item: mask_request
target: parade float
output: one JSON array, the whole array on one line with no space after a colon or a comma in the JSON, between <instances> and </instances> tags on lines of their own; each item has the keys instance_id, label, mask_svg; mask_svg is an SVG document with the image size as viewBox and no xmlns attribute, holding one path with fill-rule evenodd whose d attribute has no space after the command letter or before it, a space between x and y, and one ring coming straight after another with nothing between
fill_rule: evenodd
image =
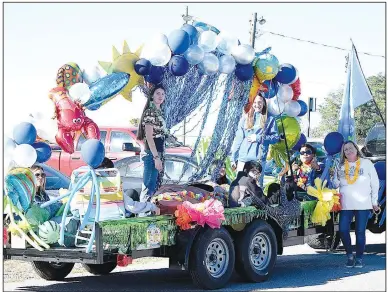
<instances>
[{"instance_id":1,"label":"parade float","mask_svg":"<svg viewBox=\"0 0 388 292\"><path fill-rule=\"evenodd\" d=\"M217 289L226 285L235 269L247 281L260 282L266 280L272 273L277 255L282 253L285 246L303 244L307 235L322 233L334 234L338 230L337 213L340 209L339 196L330 184L329 170L333 165L333 157L339 153L344 138L338 133L330 133L325 140L325 147L328 152L325 171L314 187L306 191L317 200L304 200L302 194L294 193L288 200L284 188L281 192L281 204L277 206L226 208L227 192L217 192L213 186L202 187L195 183L206 175L214 160L225 161L228 157L241 115L249 110L258 93L267 99L268 113L275 117L282 140L271 146L268 159L273 159L279 167L290 160L290 149L298 150L306 138L301 133L299 120L308 110L306 103L300 100L301 84L297 69L291 64L281 64L268 48L258 53L249 45L241 44L237 38L206 23L195 21L165 35L159 34L151 38L133 53L125 41L121 53L113 46L111 61L98 61L105 75L97 68L85 70L70 61L57 71L56 87L47 90L55 108L55 118L58 129L54 140L65 152L74 152L74 136L83 134L88 140L82 145L81 154L87 166L73 171L71 183L67 190L62 190L60 196L39 206L33 204L36 182L29 168L35 163L44 163L52 154L42 129L30 123L23 123L14 128L13 138L6 138L5 154L12 158L6 165L4 204L7 214L4 232L6 247L4 253L6 258L31 260L38 274L48 280L60 280L68 275L75 263L82 263L92 274L108 274L118 265L125 266L135 258L146 256L169 257L171 267L189 270L196 285L209 289ZM214 130L198 168L181 191L157 194L156 200L169 206L169 211L159 216L125 218L122 204L123 196L117 169L97 170L105 155L97 124L87 117L87 112L97 110L114 98L124 98L131 102L133 91L137 89L146 94L157 84L163 84L167 96L163 109L168 129L176 127L195 112L201 114L198 136L190 158L194 159L202 140L210 109L216 98L222 97ZM114 176L101 176L102 171L114 171ZM212 171L213 180L221 165L217 165ZM75 227L69 223L71 218L78 218ZM189 191L189 187L195 187L196 191Z\"/></svg>"}]
</instances>

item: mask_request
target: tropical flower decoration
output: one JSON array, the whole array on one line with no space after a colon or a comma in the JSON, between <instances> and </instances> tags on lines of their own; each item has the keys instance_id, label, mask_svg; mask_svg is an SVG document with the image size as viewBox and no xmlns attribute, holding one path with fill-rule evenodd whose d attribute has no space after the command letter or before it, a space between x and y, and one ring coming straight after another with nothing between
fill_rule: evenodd
<instances>
[{"instance_id":1,"label":"tropical flower decoration","mask_svg":"<svg viewBox=\"0 0 388 292\"><path fill-rule=\"evenodd\" d=\"M342 207L340 202L341 196L341 194L340 193L336 193L336 195L335 193L333 197L334 203L334 204L331 211L334 212L338 212L342 210Z\"/></svg>"},{"instance_id":2,"label":"tropical flower decoration","mask_svg":"<svg viewBox=\"0 0 388 292\"><path fill-rule=\"evenodd\" d=\"M182 230L186 230L191 228L196 225L200 225L204 228L205 224L212 228L220 228L223 220L225 220L224 213L224 208L221 202L215 199L211 199L201 203L193 204L187 201L186 201L181 205L178 206L175 212L176 219L176 223Z\"/></svg>"},{"instance_id":3,"label":"tropical flower decoration","mask_svg":"<svg viewBox=\"0 0 388 292\"><path fill-rule=\"evenodd\" d=\"M175 215L176 219L176 224L183 230L187 230L192 228L191 221L192 223L192 219L189 214L188 211L184 205L178 205L174 215Z\"/></svg>"},{"instance_id":4,"label":"tropical flower decoration","mask_svg":"<svg viewBox=\"0 0 388 292\"><path fill-rule=\"evenodd\" d=\"M319 178L314 179L315 187L309 186L307 189L307 193L312 196L316 197L318 200L311 219L313 223L320 224L325 227L327 220L331 219L330 213L335 203L339 204L339 198L336 191L337 190L326 188L327 181L323 181Z\"/></svg>"}]
</instances>

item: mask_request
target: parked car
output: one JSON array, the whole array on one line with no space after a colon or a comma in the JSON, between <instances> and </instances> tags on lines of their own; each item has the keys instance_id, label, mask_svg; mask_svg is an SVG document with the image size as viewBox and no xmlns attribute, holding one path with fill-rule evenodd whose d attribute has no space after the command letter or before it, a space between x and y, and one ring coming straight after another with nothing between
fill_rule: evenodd
<instances>
[{"instance_id":1,"label":"parked car","mask_svg":"<svg viewBox=\"0 0 388 292\"><path fill-rule=\"evenodd\" d=\"M100 141L104 144L106 156L110 158L113 161L117 161L127 157L138 155L144 146L143 142L136 140L137 132L137 127L100 127L100 132L101 134ZM52 155L47 164L53 168L58 170L69 177L73 170L86 164L84 162L81 158L81 148L86 139L83 135L78 134L75 138L74 142L75 144L75 152L71 154L62 151L58 145L52 144ZM179 141L174 141L167 144L166 153L181 156L190 156L192 152L191 148L184 146ZM124 152L122 147L124 143L132 143L132 148L127 148Z\"/></svg>"},{"instance_id":2,"label":"parked car","mask_svg":"<svg viewBox=\"0 0 388 292\"><path fill-rule=\"evenodd\" d=\"M123 189L135 189L139 194L142 187L143 180L144 164L139 155L127 157L114 163L115 167L119 170L123 185ZM179 183L185 183L198 168L198 165L193 161L186 157L179 156L175 155L168 155L168 153L165 157L165 172L163 180L164 184L178 183L183 170L185 164L189 164L187 170L182 177Z\"/></svg>"},{"instance_id":3,"label":"parked car","mask_svg":"<svg viewBox=\"0 0 388 292\"><path fill-rule=\"evenodd\" d=\"M383 123L378 123L370 129L365 140L365 145L361 148L361 152L369 159L373 162L382 161L386 161L386 131L385 127Z\"/></svg>"},{"instance_id":4,"label":"parked car","mask_svg":"<svg viewBox=\"0 0 388 292\"><path fill-rule=\"evenodd\" d=\"M39 165L43 168L46 175L46 190L48 194L50 197L54 197L59 195L59 189L64 188L64 189L68 189L70 184L70 178L62 173L45 164L37 164Z\"/></svg>"}]
</instances>

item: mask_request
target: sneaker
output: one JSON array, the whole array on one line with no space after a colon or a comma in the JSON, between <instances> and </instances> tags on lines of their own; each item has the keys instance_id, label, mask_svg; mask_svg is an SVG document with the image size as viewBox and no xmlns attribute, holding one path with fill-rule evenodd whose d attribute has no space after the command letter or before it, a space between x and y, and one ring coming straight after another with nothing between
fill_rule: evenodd
<instances>
[{"instance_id":1,"label":"sneaker","mask_svg":"<svg viewBox=\"0 0 388 292\"><path fill-rule=\"evenodd\" d=\"M352 257L348 257L346 264L346 267L351 268L354 266L354 258Z\"/></svg>"},{"instance_id":2,"label":"sneaker","mask_svg":"<svg viewBox=\"0 0 388 292\"><path fill-rule=\"evenodd\" d=\"M354 267L357 268L363 268L363 264L362 259L356 259L355 262Z\"/></svg>"}]
</instances>

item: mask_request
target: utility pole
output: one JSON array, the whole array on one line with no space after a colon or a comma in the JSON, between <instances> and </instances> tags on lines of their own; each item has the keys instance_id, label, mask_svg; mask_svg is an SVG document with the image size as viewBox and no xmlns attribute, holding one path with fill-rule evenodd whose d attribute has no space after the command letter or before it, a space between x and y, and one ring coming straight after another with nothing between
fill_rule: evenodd
<instances>
[{"instance_id":1,"label":"utility pole","mask_svg":"<svg viewBox=\"0 0 388 292\"><path fill-rule=\"evenodd\" d=\"M253 23L251 25L251 32L250 30L251 36L251 44L254 49L255 43L256 34L257 20L257 13L254 13L253 16ZM249 21L252 22L252 20Z\"/></svg>"},{"instance_id":2,"label":"utility pole","mask_svg":"<svg viewBox=\"0 0 388 292\"><path fill-rule=\"evenodd\" d=\"M262 15L259 20L258 18L257 20L257 13L254 13L252 17L254 18L249 21L251 24L250 37L251 35L250 41L253 48L255 47L255 43L258 32L257 31L257 23L261 24L259 25L263 25L267 22L266 21ZM262 33L258 36L260 37L262 34ZM259 30L260 32L260 29Z\"/></svg>"},{"instance_id":3,"label":"utility pole","mask_svg":"<svg viewBox=\"0 0 388 292\"><path fill-rule=\"evenodd\" d=\"M312 97L309 97L308 106L308 123L307 136L309 139L310 135L310 122L311 112L316 112L316 98Z\"/></svg>"},{"instance_id":4,"label":"utility pole","mask_svg":"<svg viewBox=\"0 0 388 292\"><path fill-rule=\"evenodd\" d=\"M193 19L193 16L189 15L188 12L188 6L186 6L186 14L183 14L182 17L185 24L186 24ZM183 144L186 145L186 118L184 118L183 125Z\"/></svg>"}]
</instances>

